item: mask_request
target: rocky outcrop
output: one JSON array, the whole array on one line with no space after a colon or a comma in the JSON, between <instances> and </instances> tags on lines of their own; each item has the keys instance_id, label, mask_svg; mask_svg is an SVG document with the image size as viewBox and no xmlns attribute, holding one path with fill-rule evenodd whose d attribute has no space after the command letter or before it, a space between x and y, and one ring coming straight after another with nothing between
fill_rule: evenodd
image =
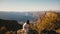
<instances>
[{"instance_id":1,"label":"rocky outcrop","mask_svg":"<svg viewBox=\"0 0 60 34\"><path fill-rule=\"evenodd\" d=\"M22 25L18 24L18 22L14 20L6 20L0 19L0 28L4 26L8 29L6 30L10 30L15 31L22 28Z\"/></svg>"}]
</instances>

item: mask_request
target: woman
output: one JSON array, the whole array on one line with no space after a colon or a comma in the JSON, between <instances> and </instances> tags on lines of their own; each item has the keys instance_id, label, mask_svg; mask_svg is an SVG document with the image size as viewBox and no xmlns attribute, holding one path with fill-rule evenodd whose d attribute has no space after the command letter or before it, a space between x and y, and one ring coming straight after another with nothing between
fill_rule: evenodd
<instances>
[{"instance_id":1,"label":"woman","mask_svg":"<svg viewBox=\"0 0 60 34\"><path fill-rule=\"evenodd\" d=\"M24 29L26 33L28 33L30 28L29 24L30 25L29 20L28 19L27 22L26 21L23 25L23 31Z\"/></svg>"}]
</instances>

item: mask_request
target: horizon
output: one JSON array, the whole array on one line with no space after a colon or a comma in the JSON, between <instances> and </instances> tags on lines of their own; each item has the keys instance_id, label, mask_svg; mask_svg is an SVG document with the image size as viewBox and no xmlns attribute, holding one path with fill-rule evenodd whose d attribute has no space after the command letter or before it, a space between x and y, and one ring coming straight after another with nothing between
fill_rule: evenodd
<instances>
[{"instance_id":1,"label":"horizon","mask_svg":"<svg viewBox=\"0 0 60 34\"><path fill-rule=\"evenodd\" d=\"M0 11L1 12L44 12L51 11L56 12L60 12L60 10L50 10L38 11L10 11L6 10L8 11L4 10L6 11Z\"/></svg>"}]
</instances>

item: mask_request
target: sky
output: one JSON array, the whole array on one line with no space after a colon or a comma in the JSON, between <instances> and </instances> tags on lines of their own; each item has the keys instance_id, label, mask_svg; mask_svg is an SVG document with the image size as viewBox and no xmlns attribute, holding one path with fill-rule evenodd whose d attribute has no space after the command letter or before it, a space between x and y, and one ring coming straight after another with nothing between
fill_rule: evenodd
<instances>
[{"instance_id":1,"label":"sky","mask_svg":"<svg viewBox=\"0 0 60 34\"><path fill-rule=\"evenodd\" d=\"M52 10L60 10L60 0L0 0L0 11L39 11Z\"/></svg>"}]
</instances>

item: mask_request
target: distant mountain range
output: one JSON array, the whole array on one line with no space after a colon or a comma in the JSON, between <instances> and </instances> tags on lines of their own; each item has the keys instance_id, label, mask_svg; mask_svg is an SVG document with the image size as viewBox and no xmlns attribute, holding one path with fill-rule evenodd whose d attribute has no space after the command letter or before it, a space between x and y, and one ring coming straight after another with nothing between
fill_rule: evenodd
<instances>
[{"instance_id":1,"label":"distant mountain range","mask_svg":"<svg viewBox=\"0 0 60 34\"><path fill-rule=\"evenodd\" d=\"M0 19L10 20L14 20L19 21L26 22L27 19L28 21L28 19L32 21L36 20L38 16L38 14L42 14L38 12L8 12L0 11Z\"/></svg>"},{"instance_id":2,"label":"distant mountain range","mask_svg":"<svg viewBox=\"0 0 60 34\"><path fill-rule=\"evenodd\" d=\"M0 11L0 19L9 20L15 20L19 22L26 22L26 20L35 21L37 19L39 19L37 18L43 14L45 14L45 12L44 11L40 11L32 12L34 11L28 12L15 12L11 11L11 12L4 11ZM58 12L60 11L55 11Z\"/></svg>"}]
</instances>

